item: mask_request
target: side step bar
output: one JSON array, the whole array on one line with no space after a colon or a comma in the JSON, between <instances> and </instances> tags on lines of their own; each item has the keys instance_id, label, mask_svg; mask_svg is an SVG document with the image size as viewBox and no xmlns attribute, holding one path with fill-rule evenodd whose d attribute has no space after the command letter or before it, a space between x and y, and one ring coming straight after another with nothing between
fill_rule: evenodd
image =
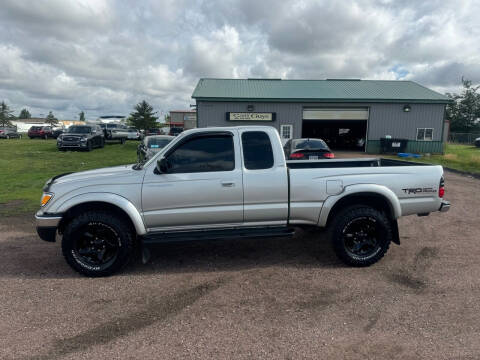
<instances>
[{"instance_id":1,"label":"side step bar","mask_svg":"<svg viewBox=\"0 0 480 360\"><path fill-rule=\"evenodd\" d=\"M205 240L233 239L244 238L280 237L290 237L294 235L294 231L292 228L284 227L264 227L260 228L230 228L226 229L183 231L157 232L144 235L141 239L143 245L190 241Z\"/></svg>"}]
</instances>

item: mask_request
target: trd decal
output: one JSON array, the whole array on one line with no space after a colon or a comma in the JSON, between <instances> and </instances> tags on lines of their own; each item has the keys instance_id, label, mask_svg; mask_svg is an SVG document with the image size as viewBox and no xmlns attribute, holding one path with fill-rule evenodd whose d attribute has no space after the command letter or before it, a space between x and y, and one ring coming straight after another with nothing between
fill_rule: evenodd
<instances>
[{"instance_id":1,"label":"trd decal","mask_svg":"<svg viewBox=\"0 0 480 360\"><path fill-rule=\"evenodd\" d=\"M406 188L401 190L404 191L405 194L409 194L428 193L434 193L438 191L434 188L428 187L430 188Z\"/></svg>"}]
</instances>

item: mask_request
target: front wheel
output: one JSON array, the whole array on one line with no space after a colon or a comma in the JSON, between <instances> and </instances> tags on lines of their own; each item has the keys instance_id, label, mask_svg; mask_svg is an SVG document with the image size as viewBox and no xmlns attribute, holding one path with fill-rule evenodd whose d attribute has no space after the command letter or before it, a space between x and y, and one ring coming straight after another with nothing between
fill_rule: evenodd
<instances>
[{"instance_id":1,"label":"front wheel","mask_svg":"<svg viewBox=\"0 0 480 360\"><path fill-rule=\"evenodd\" d=\"M98 277L111 275L118 271L128 263L133 254L134 240L134 236L132 230L120 218L102 211L88 211L75 218L66 226L62 241L62 252L68 264L76 271L84 275L91 277Z\"/></svg>"},{"instance_id":2,"label":"front wheel","mask_svg":"<svg viewBox=\"0 0 480 360\"><path fill-rule=\"evenodd\" d=\"M393 237L391 223L383 212L377 210L371 207L360 205L356 205L345 209L336 216L330 230L331 238L334 250L339 259L348 265L359 267L368 266L373 264L380 260L386 253Z\"/></svg>"}]
</instances>

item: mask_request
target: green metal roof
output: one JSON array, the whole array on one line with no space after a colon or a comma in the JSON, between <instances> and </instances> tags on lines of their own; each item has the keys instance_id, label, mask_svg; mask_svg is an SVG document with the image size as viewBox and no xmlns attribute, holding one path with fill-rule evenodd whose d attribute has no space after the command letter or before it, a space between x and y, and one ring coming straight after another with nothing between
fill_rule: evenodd
<instances>
[{"instance_id":1,"label":"green metal roof","mask_svg":"<svg viewBox=\"0 0 480 360\"><path fill-rule=\"evenodd\" d=\"M429 89L412 81L334 79L320 80L292 80L270 79L225 79L201 78L198 83L191 97L200 100L225 101L272 101L289 102L293 101L312 102L411 102L436 103L447 103L451 100L446 96Z\"/></svg>"}]
</instances>

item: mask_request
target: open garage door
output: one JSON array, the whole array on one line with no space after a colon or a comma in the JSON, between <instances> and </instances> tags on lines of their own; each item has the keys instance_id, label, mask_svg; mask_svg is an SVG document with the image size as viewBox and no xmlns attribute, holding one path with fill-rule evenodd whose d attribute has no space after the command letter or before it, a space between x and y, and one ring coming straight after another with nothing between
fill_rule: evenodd
<instances>
[{"instance_id":1,"label":"open garage door","mask_svg":"<svg viewBox=\"0 0 480 360\"><path fill-rule=\"evenodd\" d=\"M367 128L367 123L369 115L367 108L346 108L342 109L306 108L303 112L302 138L320 138L326 141L330 148L337 150L360 151L365 151Z\"/></svg>"}]
</instances>

